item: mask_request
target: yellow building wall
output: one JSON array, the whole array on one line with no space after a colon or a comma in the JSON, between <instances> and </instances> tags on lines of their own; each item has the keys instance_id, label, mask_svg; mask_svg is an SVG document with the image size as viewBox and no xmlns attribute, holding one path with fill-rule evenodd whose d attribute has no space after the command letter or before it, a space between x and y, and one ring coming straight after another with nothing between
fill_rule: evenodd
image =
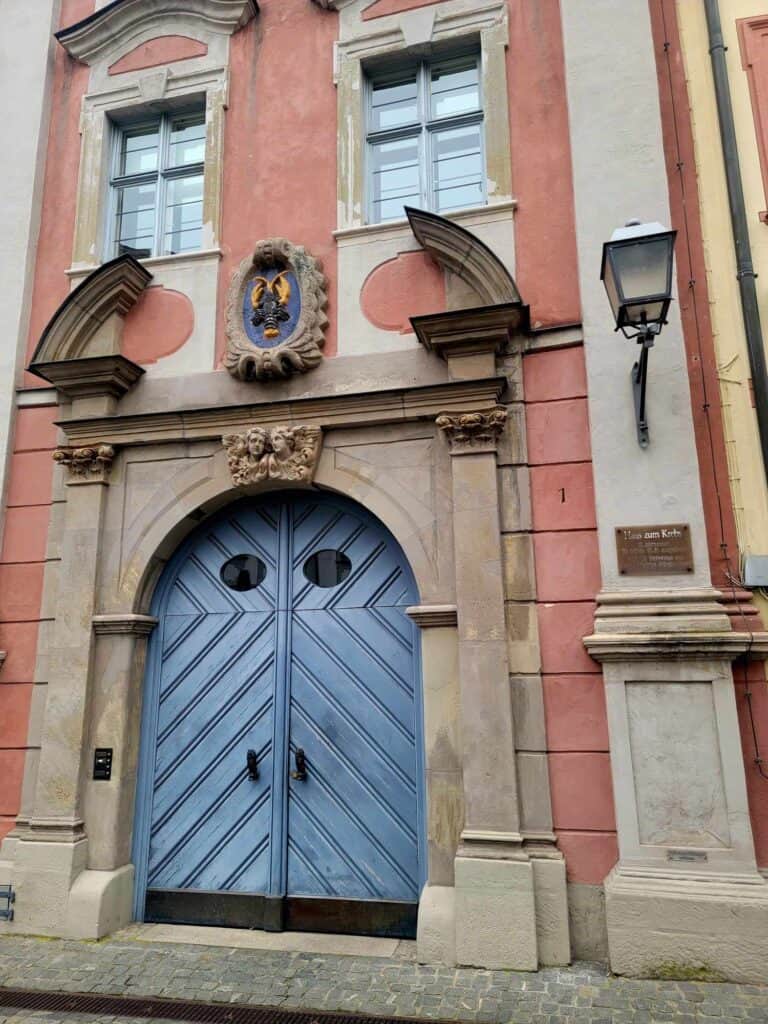
<instances>
[{"instance_id":1,"label":"yellow building wall","mask_svg":"<svg viewBox=\"0 0 768 1024\"><path fill-rule=\"evenodd\" d=\"M741 554L768 554L768 494L750 385L750 369L741 309L729 209L704 5L698 0L677 0L677 11L692 117L709 293L722 400L731 488ZM720 0L720 10L727 50L726 54L749 229L764 341L768 335L768 226L759 220L759 213L768 208L762 180L747 72L743 69L736 20L768 14L768 0ZM755 594L764 616L768 613L768 601Z\"/></svg>"}]
</instances>

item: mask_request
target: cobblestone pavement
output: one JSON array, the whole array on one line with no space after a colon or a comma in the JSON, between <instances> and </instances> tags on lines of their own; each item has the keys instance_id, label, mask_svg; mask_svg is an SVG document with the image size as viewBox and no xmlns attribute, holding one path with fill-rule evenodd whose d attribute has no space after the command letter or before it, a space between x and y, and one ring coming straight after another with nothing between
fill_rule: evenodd
<instances>
[{"instance_id":1,"label":"cobblestone pavement","mask_svg":"<svg viewBox=\"0 0 768 1024\"><path fill-rule=\"evenodd\" d=\"M234 1003L443 1019L482 1024L669 1024L768 1022L768 987L665 981L641 981L613 978L600 966L580 964L568 969L545 969L536 974L420 966L407 959L326 955L132 941L118 938L97 943L10 937L0 937L0 987L177 998L207 1002ZM69 1015L0 1009L0 1024L53 1024L57 1021L132 1024L128 1018Z\"/></svg>"}]
</instances>

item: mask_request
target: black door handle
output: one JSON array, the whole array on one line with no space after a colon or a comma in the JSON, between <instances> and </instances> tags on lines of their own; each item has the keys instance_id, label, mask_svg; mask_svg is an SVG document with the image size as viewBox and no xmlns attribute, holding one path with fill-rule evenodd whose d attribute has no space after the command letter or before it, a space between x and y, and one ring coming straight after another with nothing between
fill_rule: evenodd
<instances>
[{"instance_id":1,"label":"black door handle","mask_svg":"<svg viewBox=\"0 0 768 1024\"><path fill-rule=\"evenodd\" d=\"M258 760L256 750L249 749L247 753L247 764L248 778L253 781L259 779Z\"/></svg>"},{"instance_id":2,"label":"black door handle","mask_svg":"<svg viewBox=\"0 0 768 1024\"><path fill-rule=\"evenodd\" d=\"M298 748L295 752L295 761L296 769L290 773L291 778L298 781L305 781L307 777L306 762L305 754L303 748Z\"/></svg>"}]
</instances>

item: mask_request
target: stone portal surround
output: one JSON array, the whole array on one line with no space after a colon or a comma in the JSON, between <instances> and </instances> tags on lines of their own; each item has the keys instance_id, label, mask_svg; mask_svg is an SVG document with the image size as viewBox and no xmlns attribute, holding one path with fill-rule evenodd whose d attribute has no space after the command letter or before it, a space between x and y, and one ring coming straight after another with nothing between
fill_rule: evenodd
<instances>
[{"instance_id":1,"label":"stone portal surround","mask_svg":"<svg viewBox=\"0 0 768 1024\"><path fill-rule=\"evenodd\" d=\"M496 405L507 380L519 397L520 355L511 360L506 377L496 377L495 348L519 319L518 306L500 307L476 345L447 346L448 380L431 364L423 384L398 393L338 394L308 404L271 402L269 408L234 406L187 411L181 419L163 398L161 413L120 415L129 402L116 403L111 380L89 381L88 393L75 394L65 429L68 442L55 457L64 470L66 499L60 518L61 567L57 614L48 651L51 670L41 758L28 819L17 838L17 921L46 932L102 936L131 916L130 823L138 726L135 714L141 685L146 638L155 623L146 616L148 562L157 558L157 543L172 533L175 539L162 557L178 544L180 521L188 528L234 495L222 437L255 421L261 434L302 427L302 409L312 410L311 429L330 431L317 471L319 484L352 494L377 513L391 506L391 486L374 476L361 492L338 474L332 428L342 423L358 445L376 443L387 422L434 420L439 425L433 458L447 459L452 497L442 514L452 526L458 608L425 603L412 616L424 629L425 687L431 659L440 665L458 633L463 747L457 775L463 807L459 854L449 873L425 891L421 914L423 955L427 959L535 969L542 963L564 963L569 957L564 861L554 845L546 781L546 754L538 755L543 772L518 776L513 703L510 692L498 463L524 465L524 434L520 403ZM133 563L115 560L114 530L124 530L115 514L134 478L127 452L144 436L167 455L179 441L180 427L187 441L177 455L190 476L157 532L157 515L142 500L137 508L154 519L145 554ZM113 765L115 787L91 786L82 778L93 745L112 746L127 753ZM426 570L400 522L390 525L404 540L418 575ZM65 706L77 734L56 732ZM496 709L491 738L482 715L483 703ZM104 823L85 840L83 821ZM436 807L445 798L439 789L429 792ZM413 370L403 367L403 380L413 380ZM508 758L489 756L492 750L509 752ZM339 360L333 377L344 370L345 361ZM111 548L101 554L108 530ZM123 577L111 580L117 564ZM248 494L259 484L243 483ZM523 828L521 804L529 819ZM201 451L190 460L194 443ZM44 904L36 895L47 889Z\"/></svg>"}]
</instances>

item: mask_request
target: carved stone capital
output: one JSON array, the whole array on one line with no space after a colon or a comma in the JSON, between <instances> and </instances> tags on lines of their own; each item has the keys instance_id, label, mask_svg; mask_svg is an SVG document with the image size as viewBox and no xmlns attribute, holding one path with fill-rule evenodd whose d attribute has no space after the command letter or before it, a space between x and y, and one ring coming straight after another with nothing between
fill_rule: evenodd
<instances>
[{"instance_id":1,"label":"carved stone capital","mask_svg":"<svg viewBox=\"0 0 768 1024\"><path fill-rule=\"evenodd\" d=\"M221 439L227 453L229 468L235 485L244 486L274 481L310 483L314 476L322 444L322 432L319 426L285 426L280 425L272 427L253 426L244 433L227 435Z\"/></svg>"},{"instance_id":2,"label":"carved stone capital","mask_svg":"<svg viewBox=\"0 0 768 1024\"><path fill-rule=\"evenodd\" d=\"M68 472L67 485L98 483L107 484L115 453L114 448L108 443L84 447L61 447L56 449L53 454L54 461L65 467Z\"/></svg>"},{"instance_id":3,"label":"carved stone capital","mask_svg":"<svg viewBox=\"0 0 768 1024\"><path fill-rule=\"evenodd\" d=\"M507 412L505 408L498 406L490 410L455 414L451 413L443 413L437 417L436 424L446 435L450 443L452 455L461 455L495 451L507 418Z\"/></svg>"}]
</instances>

